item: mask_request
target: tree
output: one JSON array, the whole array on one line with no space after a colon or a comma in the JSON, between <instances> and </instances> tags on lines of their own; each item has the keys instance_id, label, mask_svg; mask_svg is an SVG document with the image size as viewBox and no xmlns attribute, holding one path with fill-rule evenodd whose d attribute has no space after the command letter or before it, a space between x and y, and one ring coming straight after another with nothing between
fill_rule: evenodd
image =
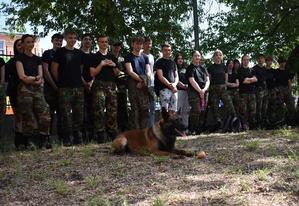
<instances>
[{"instance_id":1,"label":"tree","mask_svg":"<svg viewBox=\"0 0 299 206\"><path fill-rule=\"evenodd\" d=\"M298 0L283 0L279 1L275 0L218 0L218 2L226 4L230 9L230 11L207 16L209 26L207 30L203 31L201 38L204 43L201 48L207 52L219 48L223 50L224 54L231 58L239 57L242 54L248 54L255 55L259 53L264 53L267 55L279 56L280 55L286 56L299 41L299 4Z\"/></svg>"},{"instance_id":2,"label":"tree","mask_svg":"<svg viewBox=\"0 0 299 206\"><path fill-rule=\"evenodd\" d=\"M40 36L45 36L50 30L61 31L66 28L70 27L76 30L79 35L85 32L93 33L96 37L99 33L104 33L113 38L117 38L124 41L128 40L133 35L140 35L151 36L154 42L156 53L161 43L168 42L174 45L174 50L186 52L191 49L188 39L190 39L192 34L192 30L182 23L189 19L192 11L192 5L191 1L186 1L166 0L162 1L154 0L142 0L138 1L132 0L53 0L49 1L31 0L13 0L8 4L2 4L2 11L8 15L6 23L10 26L11 29L15 29L29 22L34 29L34 33ZM39 26L44 26L41 32Z\"/></svg>"}]
</instances>

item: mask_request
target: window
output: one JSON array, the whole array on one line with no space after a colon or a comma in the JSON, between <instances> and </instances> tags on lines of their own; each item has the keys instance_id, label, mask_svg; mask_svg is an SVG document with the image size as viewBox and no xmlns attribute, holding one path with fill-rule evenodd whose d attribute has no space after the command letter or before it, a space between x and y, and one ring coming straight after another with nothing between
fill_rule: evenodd
<instances>
[{"instance_id":1,"label":"window","mask_svg":"<svg viewBox=\"0 0 299 206\"><path fill-rule=\"evenodd\" d=\"M0 54L4 54L5 50L5 41L4 40L0 40Z\"/></svg>"}]
</instances>

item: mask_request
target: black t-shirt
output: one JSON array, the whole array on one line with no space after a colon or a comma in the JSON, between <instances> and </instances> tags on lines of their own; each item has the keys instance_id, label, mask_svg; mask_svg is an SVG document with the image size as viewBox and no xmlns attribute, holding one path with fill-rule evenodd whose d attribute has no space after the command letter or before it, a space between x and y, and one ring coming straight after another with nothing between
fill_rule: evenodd
<instances>
[{"instance_id":1,"label":"black t-shirt","mask_svg":"<svg viewBox=\"0 0 299 206\"><path fill-rule=\"evenodd\" d=\"M58 49L55 54L52 62L55 62L59 64L58 73L58 81L57 83L58 87L69 88L75 88L80 87L82 86L81 71L81 67L83 64L83 56L81 51L77 49L70 50L64 47Z\"/></svg>"},{"instance_id":2,"label":"black t-shirt","mask_svg":"<svg viewBox=\"0 0 299 206\"><path fill-rule=\"evenodd\" d=\"M267 77L266 81L267 87L268 89L272 89L275 88L276 84L275 86L275 74L277 70L272 68L270 69L266 69Z\"/></svg>"},{"instance_id":3,"label":"black t-shirt","mask_svg":"<svg viewBox=\"0 0 299 206\"><path fill-rule=\"evenodd\" d=\"M131 65L133 69L134 72L139 75L145 75L146 73L146 64L149 64L149 60L147 55L143 54L142 54L139 56L134 55L133 53L129 53L125 58L125 63L131 63Z\"/></svg>"},{"instance_id":4,"label":"black t-shirt","mask_svg":"<svg viewBox=\"0 0 299 206\"><path fill-rule=\"evenodd\" d=\"M94 54L92 53L86 53L82 52L83 54L83 67L82 76L85 81L88 82L92 81L93 78L92 77L90 74L90 72L91 62Z\"/></svg>"},{"instance_id":5,"label":"black t-shirt","mask_svg":"<svg viewBox=\"0 0 299 206\"><path fill-rule=\"evenodd\" d=\"M207 81L208 74L207 70L203 67L199 65L200 66L193 65L195 64L191 64L187 67L186 71L186 75L185 76L188 81L188 86L189 88L193 88L190 82L189 83L189 78L191 77L195 78L194 79L202 90L204 88Z\"/></svg>"},{"instance_id":6,"label":"black t-shirt","mask_svg":"<svg viewBox=\"0 0 299 206\"><path fill-rule=\"evenodd\" d=\"M3 59L3 58L0 57L0 70L1 68L1 67L5 65L5 63ZM1 77L1 71L0 73L0 79Z\"/></svg>"},{"instance_id":7,"label":"black t-shirt","mask_svg":"<svg viewBox=\"0 0 299 206\"><path fill-rule=\"evenodd\" d=\"M173 83L175 80L175 75L174 75L177 70L177 67L175 62L171 59L160 58L156 63L155 66L156 66L155 69L158 70L162 70L163 76L165 78L171 83ZM165 87L166 89L166 86Z\"/></svg>"},{"instance_id":8,"label":"black t-shirt","mask_svg":"<svg viewBox=\"0 0 299 206\"><path fill-rule=\"evenodd\" d=\"M179 81L183 83L184 84L188 84L188 80L186 78L186 69L182 68L178 68L178 71ZM179 90L184 90L182 88L178 87L176 88Z\"/></svg>"},{"instance_id":9,"label":"black t-shirt","mask_svg":"<svg viewBox=\"0 0 299 206\"><path fill-rule=\"evenodd\" d=\"M258 66L260 65L255 65L252 69L255 71L256 77L258 81L256 82L256 86L257 88L261 88L265 89L266 87L267 72L265 68L263 67Z\"/></svg>"},{"instance_id":10,"label":"black t-shirt","mask_svg":"<svg viewBox=\"0 0 299 206\"><path fill-rule=\"evenodd\" d=\"M108 81L114 81L115 83L116 77L113 71L113 68L118 67L118 61L116 57L112 54L110 53L106 53L108 54L104 55L98 51L93 56L92 67L97 67L101 62L102 61L106 59L112 60L116 65L115 67L107 66L102 67L102 69L95 77L95 79L99 80Z\"/></svg>"},{"instance_id":11,"label":"black t-shirt","mask_svg":"<svg viewBox=\"0 0 299 206\"><path fill-rule=\"evenodd\" d=\"M233 72L229 74L228 72L228 83L236 83L238 78L238 74L234 72ZM230 90L235 90L239 88L235 87L231 87L227 86L227 89Z\"/></svg>"},{"instance_id":12,"label":"black t-shirt","mask_svg":"<svg viewBox=\"0 0 299 206\"><path fill-rule=\"evenodd\" d=\"M243 82L245 78L253 78L251 77L255 76L255 71L253 69L249 68L246 68L242 67L238 70L239 86L239 91L240 93L249 94L255 93L255 83L248 84L244 84Z\"/></svg>"},{"instance_id":13,"label":"black t-shirt","mask_svg":"<svg viewBox=\"0 0 299 206\"><path fill-rule=\"evenodd\" d=\"M37 55L29 56L23 53L16 56L16 62L19 61L23 64L24 72L26 76L37 76L38 74L38 69L39 65L43 65L42 64L40 57L36 56Z\"/></svg>"},{"instance_id":14,"label":"black t-shirt","mask_svg":"<svg viewBox=\"0 0 299 206\"><path fill-rule=\"evenodd\" d=\"M17 87L19 83L20 80L19 80L16 69L16 59L17 58L13 57L5 64L5 76L6 80L8 83L7 87L7 91L8 95L15 95L16 93Z\"/></svg>"},{"instance_id":15,"label":"black t-shirt","mask_svg":"<svg viewBox=\"0 0 299 206\"><path fill-rule=\"evenodd\" d=\"M226 68L224 64L213 64L208 68L208 72L210 75L211 86L212 85L220 85L225 84L225 73L227 73Z\"/></svg>"},{"instance_id":16,"label":"black t-shirt","mask_svg":"<svg viewBox=\"0 0 299 206\"><path fill-rule=\"evenodd\" d=\"M277 71L275 73L275 82L276 86L280 86L287 87L288 85L288 81L293 79L293 75L287 70L283 70L277 69Z\"/></svg>"},{"instance_id":17,"label":"black t-shirt","mask_svg":"<svg viewBox=\"0 0 299 206\"><path fill-rule=\"evenodd\" d=\"M53 75L51 69L51 64L54 57L56 51L54 49L51 49L47 50L43 53L42 58L42 62L47 63L48 65L48 70L53 80L55 81L55 78L54 80ZM48 85L49 84L45 78L46 85Z\"/></svg>"}]
</instances>

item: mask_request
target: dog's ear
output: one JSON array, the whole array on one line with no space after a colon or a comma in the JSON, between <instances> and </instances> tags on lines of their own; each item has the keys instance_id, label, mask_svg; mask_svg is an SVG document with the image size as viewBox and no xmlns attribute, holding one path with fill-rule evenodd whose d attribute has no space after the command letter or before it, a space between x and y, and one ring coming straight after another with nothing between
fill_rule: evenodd
<instances>
[{"instance_id":1,"label":"dog's ear","mask_svg":"<svg viewBox=\"0 0 299 206\"><path fill-rule=\"evenodd\" d=\"M161 110L161 115L164 120L167 120L169 117L169 115L167 111L163 106Z\"/></svg>"}]
</instances>

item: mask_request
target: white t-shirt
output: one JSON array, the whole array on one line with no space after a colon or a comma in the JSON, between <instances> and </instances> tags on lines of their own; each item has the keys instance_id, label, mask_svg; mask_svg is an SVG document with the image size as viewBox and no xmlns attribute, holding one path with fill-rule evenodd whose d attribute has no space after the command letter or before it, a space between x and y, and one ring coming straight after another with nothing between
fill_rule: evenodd
<instances>
[{"instance_id":1,"label":"white t-shirt","mask_svg":"<svg viewBox=\"0 0 299 206\"><path fill-rule=\"evenodd\" d=\"M148 54L142 53L148 56L150 68L151 70L151 78L150 76L151 80L151 86L154 87L154 62L155 64L154 60L154 56L152 54Z\"/></svg>"}]
</instances>

